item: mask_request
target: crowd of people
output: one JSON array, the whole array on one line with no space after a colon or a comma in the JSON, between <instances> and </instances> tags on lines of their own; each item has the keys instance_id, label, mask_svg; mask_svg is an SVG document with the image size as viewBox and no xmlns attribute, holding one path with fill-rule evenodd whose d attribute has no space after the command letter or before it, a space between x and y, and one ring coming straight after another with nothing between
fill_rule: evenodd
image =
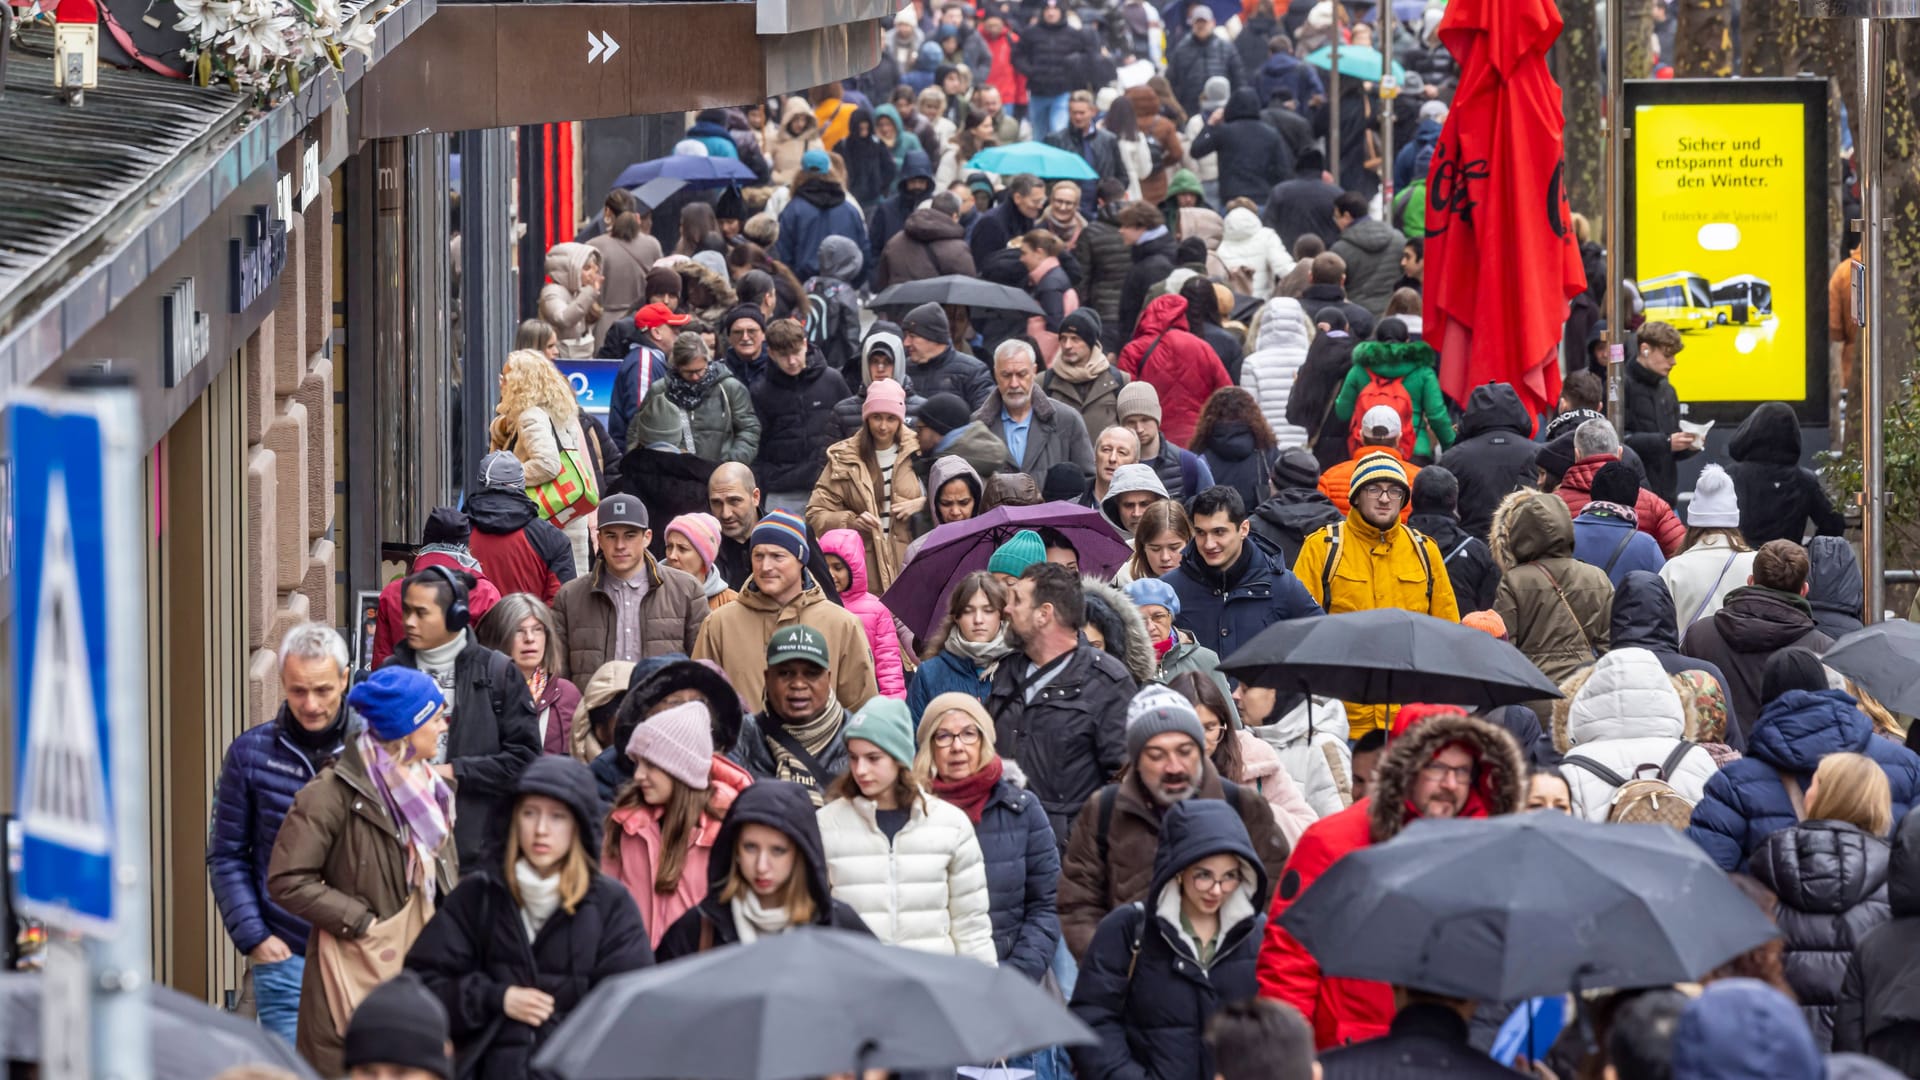
<instances>
[{"instance_id":1,"label":"crowd of people","mask_svg":"<svg viewBox=\"0 0 1920 1080\"><path fill-rule=\"evenodd\" d=\"M385 587L367 671L331 628L297 625L278 645L284 705L228 750L207 861L231 942L248 957L257 1015L328 1077L519 1077L569 1013L611 975L813 925L1012 969L1060 994L1098 1039L1008 1061L1042 1080L1192 1080L1511 1072L1487 1054L1513 1006L1327 975L1279 918L1335 862L1420 820L1535 812L1682 828L1779 925L1780 939L1680 988L1597 993L1536 1074L1805 1078L1863 1052L1911 1075L1920 1062L1906 969L1920 897L1920 763L1895 716L1820 659L1863 616L1859 568L1840 517L1800 458L1793 410L1761 405L1678 510L1679 462L1703 451L1667 378L1686 344L1670 325L1640 324L1617 430L1579 340L1552 416L1532 416L1505 383L1447 396L1421 325L1421 198L1381 200L1375 138L1385 108L1408 139L1389 167L1418 191L1457 75L1429 5L1376 11L1312 2L931 5L917 0L893 20L874 72L800 96L699 113L677 153L737 158L758 180L729 190L686 188L653 207L618 189L578 239L548 253L546 285L502 370L490 448L459 505L433 509L408 572ZM1511 643L1563 696L1480 711L1282 691L1227 677L1219 664L1276 622L1389 608L1456 622ZM908 625L896 590L928 550L999 508L1050 506L1127 552L1111 565L1043 513L940 585L931 626ZM1396 100L1304 60L1331 38L1365 49L1384 17L1410 75ZM875 305L881 289L951 274L1028 294L1039 315L954 304ZM1079 156L1098 178L1083 182L973 169L979 151L1030 139ZM622 361L605 413L584 408L554 360L595 356ZM1329 90L1338 89L1340 145L1327 153Z\"/></svg>"}]
</instances>

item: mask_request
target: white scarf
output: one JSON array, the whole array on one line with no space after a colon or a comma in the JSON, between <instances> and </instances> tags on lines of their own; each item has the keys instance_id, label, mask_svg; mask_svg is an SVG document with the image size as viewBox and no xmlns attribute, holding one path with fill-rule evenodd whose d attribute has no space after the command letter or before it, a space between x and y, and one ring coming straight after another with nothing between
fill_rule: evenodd
<instances>
[{"instance_id":1,"label":"white scarf","mask_svg":"<svg viewBox=\"0 0 1920 1080\"><path fill-rule=\"evenodd\" d=\"M751 944L760 937L776 935L788 929L790 925L790 917L786 907L768 908L762 905L758 896L750 891L744 891L743 895L735 897L730 903L738 939L741 944Z\"/></svg>"},{"instance_id":2,"label":"white scarf","mask_svg":"<svg viewBox=\"0 0 1920 1080\"><path fill-rule=\"evenodd\" d=\"M521 916L530 942L534 938L559 906L560 875L556 873L544 878L540 877L527 860L523 858L517 860L514 868L515 882L520 899Z\"/></svg>"}]
</instances>

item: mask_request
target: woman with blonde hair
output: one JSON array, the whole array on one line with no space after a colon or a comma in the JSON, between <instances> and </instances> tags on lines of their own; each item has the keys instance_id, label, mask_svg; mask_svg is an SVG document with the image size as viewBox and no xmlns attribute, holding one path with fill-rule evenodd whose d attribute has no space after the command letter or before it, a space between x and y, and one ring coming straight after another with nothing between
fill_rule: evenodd
<instances>
[{"instance_id":1,"label":"woman with blonde hair","mask_svg":"<svg viewBox=\"0 0 1920 1080\"><path fill-rule=\"evenodd\" d=\"M1150 504L1136 527L1133 539L1133 555L1115 576L1115 583L1123 587L1137 580L1160 577L1178 567L1187 544L1192 540L1193 530L1186 512L1177 500L1168 499Z\"/></svg>"},{"instance_id":2,"label":"woman with blonde hair","mask_svg":"<svg viewBox=\"0 0 1920 1080\"><path fill-rule=\"evenodd\" d=\"M600 807L591 770L571 757L543 756L523 770L515 786L515 797L494 831L494 856L468 874L406 954L406 964L446 1006L457 1057L474 1064L460 1076L504 1080L526 1076L531 1058L597 984L615 975L653 964L653 952L634 901L620 883L598 871L593 854L599 847Z\"/></svg>"},{"instance_id":3,"label":"woman with blonde hair","mask_svg":"<svg viewBox=\"0 0 1920 1080\"><path fill-rule=\"evenodd\" d=\"M576 567L583 575L590 564L594 510L600 498L578 404L570 383L542 353L522 349L508 355L499 380L500 399L490 431L491 450L511 450L523 465L527 490L543 517L562 529L572 543Z\"/></svg>"},{"instance_id":4,"label":"woman with blonde hair","mask_svg":"<svg viewBox=\"0 0 1920 1080\"><path fill-rule=\"evenodd\" d=\"M1804 820L1767 838L1750 858L1749 872L1777 895L1779 905L1774 918L1784 940L1783 971L1823 1053L1831 1048L1834 1014L1853 947L1871 930L1889 919L1888 878L1891 849L1885 837L1893 823L1890 786L1882 766L1865 755L1842 752L1822 757L1802 799L1791 776L1782 776Z\"/></svg>"}]
</instances>

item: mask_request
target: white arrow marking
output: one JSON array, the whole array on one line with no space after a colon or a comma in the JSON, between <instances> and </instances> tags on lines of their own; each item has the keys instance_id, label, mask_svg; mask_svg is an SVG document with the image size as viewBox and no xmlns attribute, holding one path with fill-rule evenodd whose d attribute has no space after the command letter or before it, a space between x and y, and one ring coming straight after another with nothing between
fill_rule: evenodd
<instances>
[{"instance_id":1,"label":"white arrow marking","mask_svg":"<svg viewBox=\"0 0 1920 1080\"><path fill-rule=\"evenodd\" d=\"M618 42L613 38L609 32L601 32L606 44L606 51L602 62L610 62L614 56L621 48Z\"/></svg>"},{"instance_id":2,"label":"white arrow marking","mask_svg":"<svg viewBox=\"0 0 1920 1080\"><path fill-rule=\"evenodd\" d=\"M592 63L598 60L605 46L598 39L594 31L590 30L587 35L590 47L588 55L588 62Z\"/></svg>"}]
</instances>

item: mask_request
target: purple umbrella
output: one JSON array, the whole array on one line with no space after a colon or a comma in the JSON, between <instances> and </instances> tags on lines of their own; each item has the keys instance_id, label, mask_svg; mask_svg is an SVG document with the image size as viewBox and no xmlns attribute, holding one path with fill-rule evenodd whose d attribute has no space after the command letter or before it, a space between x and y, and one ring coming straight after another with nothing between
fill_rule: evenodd
<instances>
[{"instance_id":1,"label":"purple umbrella","mask_svg":"<svg viewBox=\"0 0 1920 1080\"><path fill-rule=\"evenodd\" d=\"M1068 503L1052 502L1035 505L1001 506L968 521L942 524L929 534L915 555L881 599L920 639L927 638L942 620L952 588L969 573L985 569L994 551L1019 531L1047 526L1062 532L1075 549L1082 574L1107 578L1131 556L1131 550L1097 509Z\"/></svg>"}]
</instances>

